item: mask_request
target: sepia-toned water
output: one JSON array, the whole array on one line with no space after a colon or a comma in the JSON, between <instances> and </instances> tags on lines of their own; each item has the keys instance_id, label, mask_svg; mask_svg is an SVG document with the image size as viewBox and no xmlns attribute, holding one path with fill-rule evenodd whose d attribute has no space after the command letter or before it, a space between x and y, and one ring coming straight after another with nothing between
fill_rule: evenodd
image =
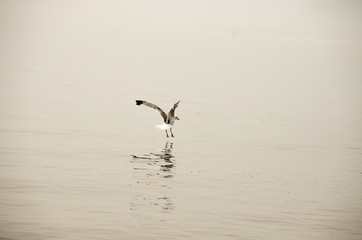
<instances>
[{"instance_id":1,"label":"sepia-toned water","mask_svg":"<svg viewBox=\"0 0 362 240\"><path fill-rule=\"evenodd\" d=\"M0 16L0 191L0 239L294 239L362 239L362 67L361 23L345 16L360 18L361 4L351 1L324 5L323 0L286 5L276 1L274 7L267 2L261 6L247 1L210 3L206 1L171 3L166 1L138 2L98 1L1 1ZM144 106L136 106L135 99L147 100L167 111L180 99L176 114L180 119L173 127L174 138L166 138L165 132L154 127L163 122L160 114Z\"/></svg>"}]
</instances>

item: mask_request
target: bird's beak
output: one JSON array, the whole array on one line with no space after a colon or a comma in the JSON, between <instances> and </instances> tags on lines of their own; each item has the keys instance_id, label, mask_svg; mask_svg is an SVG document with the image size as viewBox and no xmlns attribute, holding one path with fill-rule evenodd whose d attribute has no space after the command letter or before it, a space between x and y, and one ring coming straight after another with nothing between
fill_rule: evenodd
<instances>
[{"instance_id":1,"label":"bird's beak","mask_svg":"<svg viewBox=\"0 0 362 240\"><path fill-rule=\"evenodd\" d=\"M176 118L176 120L180 120L178 116L176 116L175 120Z\"/></svg>"}]
</instances>

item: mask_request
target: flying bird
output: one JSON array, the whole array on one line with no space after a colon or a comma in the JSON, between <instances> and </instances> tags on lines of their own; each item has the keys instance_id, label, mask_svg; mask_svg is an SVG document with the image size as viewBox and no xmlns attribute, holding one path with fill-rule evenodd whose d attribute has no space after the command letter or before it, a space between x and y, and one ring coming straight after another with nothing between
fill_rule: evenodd
<instances>
[{"instance_id":1,"label":"flying bird","mask_svg":"<svg viewBox=\"0 0 362 240\"><path fill-rule=\"evenodd\" d=\"M136 105L144 105L148 107L152 108L160 113L164 121L164 124L160 125L156 125L158 128L166 131L166 137L169 138L169 136L167 131L169 128L171 135L171 137L174 137L172 130L172 127L175 122L175 120L180 120L178 116L175 116L175 110L177 107L180 101L180 100L174 104L174 105L167 114L159 107L157 105L150 103L146 101L140 100L136 100Z\"/></svg>"}]
</instances>

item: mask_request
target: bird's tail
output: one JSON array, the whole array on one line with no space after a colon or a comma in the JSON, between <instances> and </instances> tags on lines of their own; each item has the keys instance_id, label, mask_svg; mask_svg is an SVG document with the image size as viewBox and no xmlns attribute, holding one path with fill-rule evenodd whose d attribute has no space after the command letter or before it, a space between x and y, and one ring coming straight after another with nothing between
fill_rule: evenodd
<instances>
[{"instance_id":1,"label":"bird's tail","mask_svg":"<svg viewBox=\"0 0 362 240\"><path fill-rule=\"evenodd\" d=\"M142 105L144 101L142 100L136 100L136 105Z\"/></svg>"}]
</instances>

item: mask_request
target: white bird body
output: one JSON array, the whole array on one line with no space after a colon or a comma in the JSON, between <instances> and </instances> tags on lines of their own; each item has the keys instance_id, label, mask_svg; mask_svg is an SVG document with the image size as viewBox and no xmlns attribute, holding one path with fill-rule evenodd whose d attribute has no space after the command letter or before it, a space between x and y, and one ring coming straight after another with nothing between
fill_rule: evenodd
<instances>
[{"instance_id":1,"label":"white bird body","mask_svg":"<svg viewBox=\"0 0 362 240\"><path fill-rule=\"evenodd\" d=\"M163 124L157 125L154 126L157 127L159 129L163 130L167 130L171 128L172 126L172 125L164 123Z\"/></svg>"}]
</instances>

